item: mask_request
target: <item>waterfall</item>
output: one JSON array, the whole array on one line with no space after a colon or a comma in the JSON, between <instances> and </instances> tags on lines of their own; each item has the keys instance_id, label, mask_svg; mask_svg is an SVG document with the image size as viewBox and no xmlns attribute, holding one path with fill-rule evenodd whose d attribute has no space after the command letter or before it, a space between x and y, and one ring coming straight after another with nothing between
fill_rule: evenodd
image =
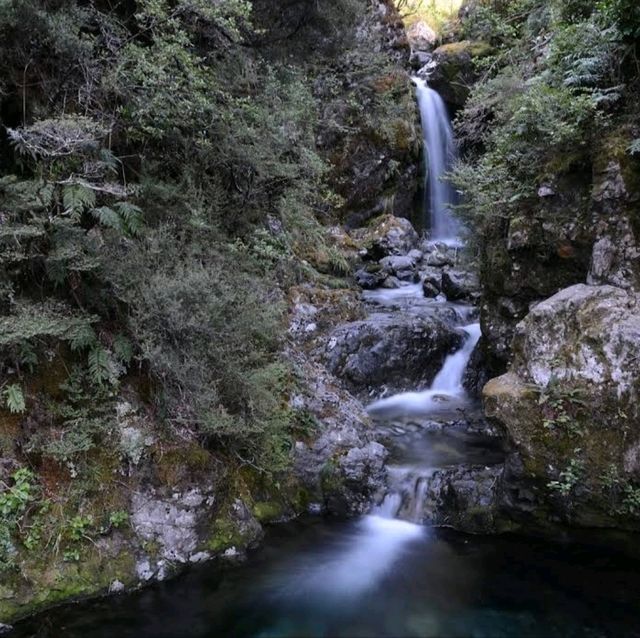
<instances>
[{"instance_id":1,"label":"waterfall","mask_svg":"<svg viewBox=\"0 0 640 638\"><path fill-rule=\"evenodd\" d=\"M453 394L463 392L463 379L466 368L472 353L481 335L480 324L476 323L463 328L467 336L462 348L447 358L442 368L437 375L434 380L431 387L431 391L441 391Z\"/></svg>"},{"instance_id":2,"label":"waterfall","mask_svg":"<svg viewBox=\"0 0 640 638\"><path fill-rule=\"evenodd\" d=\"M377 418L392 419L413 416L425 416L431 413L449 410L465 399L465 392L463 386L464 373L472 353L480 337L481 333L479 324L472 324L462 328L466 335L465 341L461 349L448 356L429 389L421 392L405 392L381 399L369 405L367 409L368 413Z\"/></svg>"},{"instance_id":3,"label":"waterfall","mask_svg":"<svg viewBox=\"0 0 640 638\"><path fill-rule=\"evenodd\" d=\"M455 202L455 190L441 178L449 171L456 156L456 150L453 133L445 104L437 92L429 88L423 79L414 77L424 138L424 147L427 166L424 188L425 196L425 208L430 214L431 239L451 244L459 243L459 227L449 210L449 205Z\"/></svg>"}]
</instances>

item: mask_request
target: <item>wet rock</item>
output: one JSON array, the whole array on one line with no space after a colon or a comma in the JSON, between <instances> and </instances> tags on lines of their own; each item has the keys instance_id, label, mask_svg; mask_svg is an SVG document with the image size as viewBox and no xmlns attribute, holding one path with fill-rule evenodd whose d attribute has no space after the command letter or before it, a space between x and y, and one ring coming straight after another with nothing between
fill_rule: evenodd
<instances>
[{"instance_id":1,"label":"wet rock","mask_svg":"<svg viewBox=\"0 0 640 638\"><path fill-rule=\"evenodd\" d=\"M428 266L438 267L449 266L453 266L455 262L453 257L446 248L442 249L437 249L433 251L426 255L425 262Z\"/></svg>"},{"instance_id":2,"label":"wet rock","mask_svg":"<svg viewBox=\"0 0 640 638\"><path fill-rule=\"evenodd\" d=\"M8 634L13 630L13 626L7 624L1 623L0 624L0 635L4 635Z\"/></svg>"},{"instance_id":3,"label":"wet rock","mask_svg":"<svg viewBox=\"0 0 640 638\"><path fill-rule=\"evenodd\" d=\"M418 316L383 314L373 314L365 320L344 324L333 331L324 352L324 356L328 369L345 381L348 387L356 392L365 393L376 390L383 386L400 389L408 387L417 388L428 386L441 367L446 357L461 342L461 334L433 315Z\"/></svg>"},{"instance_id":4,"label":"wet rock","mask_svg":"<svg viewBox=\"0 0 640 638\"><path fill-rule=\"evenodd\" d=\"M378 489L385 477L385 470L384 466L388 453L385 447L379 443L373 441L360 448L353 448L344 456L340 459L339 463L344 475L346 482L353 483L362 486L371 491Z\"/></svg>"},{"instance_id":5,"label":"wet rock","mask_svg":"<svg viewBox=\"0 0 640 638\"><path fill-rule=\"evenodd\" d=\"M402 281L417 281L419 277L416 267L416 260L409 255L400 256L398 255L384 257L380 262L381 267L383 272L393 276Z\"/></svg>"},{"instance_id":6,"label":"wet rock","mask_svg":"<svg viewBox=\"0 0 640 638\"><path fill-rule=\"evenodd\" d=\"M366 290L374 289L381 285L384 281L387 275L380 270L376 272L370 272L364 268L357 271L355 276L356 283L362 288Z\"/></svg>"},{"instance_id":7,"label":"wet rock","mask_svg":"<svg viewBox=\"0 0 640 638\"><path fill-rule=\"evenodd\" d=\"M445 269L442 274L442 280L441 289L449 301L469 300L474 301L478 299L480 292L480 283L476 274L468 271L449 269Z\"/></svg>"},{"instance_id":8,"label":"wet rock","mask_svg":"<svg viewBox=\"0 0 640 638\"><path fill-rule=\"evenodd\" d=\"M490 466L464 466L438 469L427 480L427 487L424 493L422 523L434 525L444 525L469 533L490 533L499 531L500 482L503 470L502 464Z\"/></svg>"},{"instance_id":9,"label":"wet rock","mask_svg":"<svg viewBox=\"0 0 640 638\"><path fill-rule=\"evenodd\" d=\"M425 280L422 285L423 289L424 296L430 298L435 298L440 294L440 290L429 281Z\"/></svg>"}]
</instances>

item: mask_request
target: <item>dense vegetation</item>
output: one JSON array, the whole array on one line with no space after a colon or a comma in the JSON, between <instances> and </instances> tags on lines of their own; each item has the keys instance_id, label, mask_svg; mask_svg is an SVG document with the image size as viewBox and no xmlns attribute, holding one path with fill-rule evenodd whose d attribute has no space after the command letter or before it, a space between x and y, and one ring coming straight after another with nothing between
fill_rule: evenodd
<instances>
[{"instance_id":1,"label":"dense vegetation","mask_svg":"<svg viewBox=\"0 0 640 638\"><path fill-rule=\"evenodd\" d=\"M458 117L458 132L469 159L457 169L453 181L467 195L466 204L460 209L473 227L472 237L481 245L486 234L504 227L504 222L538 206L539 188L556 184L569 173L589 175L598 149L598 141L615 127L625 126L625 147L630 156L637 155L640 121L635 107L639 90L637 45L640 34L640 8L631 0L574 0L570 2L519 0L511 2L472 2L462 25L464 38L490 42L494 53L478 62L479 82L474 86L471 97Z\"/></svg>"},{"instance_id":2,"label":"dense vegetation","mask_svg":"<svg viewBox=\"0 0 640 638\"><path fill-rule=\"evenodd\" d=\"M210 484L230 468L246 468L276 485L292 460L292 438L314 425L313 417L290 406L289 397L302 381L293 356L288 355L287 293L302 281L330 287L349 269L326 227L359 206L378 211L378 199L391 202L402 159L412 152L413 124L402 109L413 105L409 84L380 45L379 30L367 27L369 4L363 0L289 0L277 6L261 0L0 0L0 345L0 567L24 584L23 560L82 562L81 549L126 522L132 486L167 485L189 471L206 471ZM368 190L348 174L372 165ZM225 498L233 502L235 486L225 485Z\"/></svg>"}]
</instances>

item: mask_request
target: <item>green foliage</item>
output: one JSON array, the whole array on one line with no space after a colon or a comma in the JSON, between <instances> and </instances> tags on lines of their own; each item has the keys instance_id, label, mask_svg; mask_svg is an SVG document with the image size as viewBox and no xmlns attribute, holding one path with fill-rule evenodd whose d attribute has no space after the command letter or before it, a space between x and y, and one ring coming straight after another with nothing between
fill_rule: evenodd
<instances>
[{"instance_id":1,"label":"green foliage","mask_svg":"<svg viewBox=\"0 0 640 638\"><path fill-rule=\"evenodd\" d=\"M580 418L586 405L584 398L584 390L579 388L570 388L561 382L553 379L540 393L539 402L543 409L544 417L543 425L546 429L553 430L559 429L574 435L579 435L584 433L580 423Z\"/></svg>"},{"instance_id":2,"label":"green foliage","mask_svg":"<svg viewBox=\"0 0 640 638\"><path fill-rule=\"evenodd\" d=\"M584 473L584 462L573 457L570 461L566 469L560 472L558 480L551 481L546 485L550 489L558 492L562 497L567 498L570 496L582 478ZM581 450L577 449L573 451L577 453Z\"/></svg>"},{"instance_id":3,"label":"green foliage","mask_svg":"<svg viewBox=\"0 0 640 638\"><path fill-rule=\"evenodd\" d=\"M536 0L524 0L513 3L480 3L464 24L469 36L482 37L482 32L495 34L496 55L485 63L483 78L473 89L470 99L458 117L456 125L462 142L468 147L467 159L454 170L451 180L465 196L459 212L480 239L497 217L509 219L521 214L528 214L540 203L536 193L543 183L552 183L570 172L589 170L592 150L608 125L611 109L618 108L628 92L623 61L628 52L620 36L619 24L603 8L584 1L542 3Z\"/></svg>"},{"instance_id":4,"label":"green foliage","mask_svg":"<svg viewBox=\"0 0 640 638\"><path fill-rule=\"evenodd\" d=\"M26 407L24 394L22 388L19 384L11 384L6 387L2 391L5 403L11 413L22 413L25 411Z\"/></svg>"},{"instance_id":5,"label":"green foliage","mask_svg":"<svg viewBox=\"0 0 640 638\"><path fill-rule=\"evenodd\" d=\"M28 544L33 546L35 539L35 534L29 535L31 527L26 524L26 520L29 510L39 497L39 490L35 482L35 476L32 471L26 468L21 468L14 473L11 478L12 484L8 486L3 484L0 494L0 572L13 567L16 553L15 538L21 534L25 534Z\"/></svg>"},{"instance_id":6,"label":"green foliage","mask_svg":"<svg viewBox=\"0 0 640 638\"><path fill-rule=\"evenodd\" d=\"M117 529L123 527L129 520L129 516L128 512L122 510L118 510L110 513L109 518L109 523L112 527Z\"/></svg>"}]
</instances>

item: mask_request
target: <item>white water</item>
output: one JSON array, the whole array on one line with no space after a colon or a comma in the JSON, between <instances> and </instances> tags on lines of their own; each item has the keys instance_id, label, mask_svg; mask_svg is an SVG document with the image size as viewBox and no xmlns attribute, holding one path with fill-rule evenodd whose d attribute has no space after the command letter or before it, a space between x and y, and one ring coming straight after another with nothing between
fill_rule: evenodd
<instances>
[{"instance_id":1,"label":"white water","mask_svg":"<svg viewBox=\"0 0 640 638\"><path fill-rule=\"evenodd\" d=\"M425 193L425 203L430 213L431 238L452 245L460 245L458 224L450 214L449 205L455 201L455 191L443 178L450 169L456 156L456 148L451 125L445 104L437 92L429 88L423 79L414 76L413 80L416 86L417 98L420 111L424 140L425 156L427 160L427 168L424 187Z\"/></svg>"},{"instance_id":2,"label":"white water","mask_svg":"<svg viewBox=\"0 0 640 638\"><path fill-rule=\"evenodd\" d=\"M324 556L303 556L284 565L281 571L284 578L279 573L275 575L274 582L285 583L276 589L277 595L285 598L292 597L302 597L329 599L335 605L345 604L376 586L400 556L402 549L410 542L421 538L427 533L425 528L406 521L378 515L368 515L359 520L355 532L338 551L334 548Z\"/></svg>"},{"instance_id":3,"label":"white water","mask_svg":"<svg viewBox=\"0 0 640 638\"><path fill-rule=\"evenodd\" d=\"M466 396L463 386L464 373L472 353L481 335L480 327L478 323L462 327L467 336L462 348L453 354L448 356L443 366L428 390L420 392L410 392L402 393L376 401L368 406L367 410L373 417L390 419L414 416L422 416L450 410L464 400Z\"/></svg>"}]
</instances>

